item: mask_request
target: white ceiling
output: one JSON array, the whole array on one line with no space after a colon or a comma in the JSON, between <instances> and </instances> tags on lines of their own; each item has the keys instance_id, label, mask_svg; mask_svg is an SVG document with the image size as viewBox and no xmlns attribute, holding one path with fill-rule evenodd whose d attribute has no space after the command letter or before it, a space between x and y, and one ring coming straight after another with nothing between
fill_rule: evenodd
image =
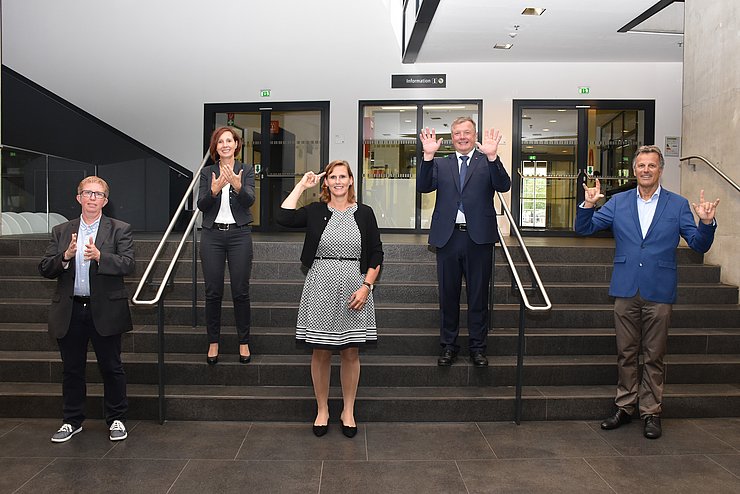
<instances>
[{"instance_id":1,"label":"white ceiling","mask_svg":"<svg viewBox=\"0 0 740 494\"><path fill-rule=\"evenodd\" d=\"M415 63L474 62L531 62L535 61L606 62L683 62L682 35L618 33L618 30L655 4L657 0L441 0ZM635 28L683 32L683 2L675 2L642 25ZM546 8L542 16L524 16L520 13L527 7ZM510 50L493 49L496 43L514 43Z\"/></svg>"}]
</instances>

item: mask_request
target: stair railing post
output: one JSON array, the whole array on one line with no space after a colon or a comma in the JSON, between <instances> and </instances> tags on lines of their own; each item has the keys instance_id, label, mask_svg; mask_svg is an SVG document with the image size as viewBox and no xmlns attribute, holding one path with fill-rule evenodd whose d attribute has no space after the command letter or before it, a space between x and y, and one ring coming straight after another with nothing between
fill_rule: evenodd
<instances>
[{"instance_id":1,"label":"stair railing post","mask_svg":"<svg viewBox=\"0 0 740 494\"><path fill-rule=\"evenodd\" d=\"M523 365L523 361L525 342L525 318L526 314L524 301L520 297L519 312L519 328L517 350L517 361L516 384L515 413L515 422L518 426L521 420L522 406Z\"/></svg>"},{"instance_id":2,"label":"stair railing post","mask_svg":"<svg viewBox=\"0 0 740 494\"><path fill-rule=\"evenodd\" d=\"M196 230L195 226L192 230L192 308L191 312L192 326L193 328L197 327L197 239Z\"/></svg>"},{"instance_id":3,"label":"stair railing post","mask_svg":"<svg viewBox=\"0 0 740 494\"><path fill-rule=\"evenodd\" d=\"M165 386L165 375L164 352L165 339L164 332L164 301L161 297L157 304L158 330L158 403L159 421L160 425L164 424L166 417Z\"/></svg>"}]
</instances>

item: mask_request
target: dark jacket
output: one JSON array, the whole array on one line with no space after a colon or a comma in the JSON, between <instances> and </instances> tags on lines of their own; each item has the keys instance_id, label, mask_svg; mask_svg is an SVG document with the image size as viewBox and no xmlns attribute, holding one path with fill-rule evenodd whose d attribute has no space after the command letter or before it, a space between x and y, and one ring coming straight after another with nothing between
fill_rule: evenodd
<instances>
[{"instance_id":1,"label":"dark jacket","mask_svg":"<svg viewBox=\"0 0 740 494\"><path fill-rule=\"evenodd\" d=\"M103 336L109 336L129 331L133 328L128 303L128 293L124 283L124 276L133 273L135 267L133 240L130 224L120 221L102 215L96 237L95 244L100 251L100 262L91 261L89 270L90 292L92 317L97 332ZM51 241L38 267L40 273L46 278L57 279L57 286L49 308L49 333L56 338L63 338L68 331L72 315L76 258L71 259L67 269L63 269L63 256L71 240L73 234L78 234L80 217L53 227Z\"/></svg>"},{"instance_id":2,"label":"dark jacket","mask_svg":"<svg viewBox=\"0 0 740 494\"><path fill-rule=\"evenodd\" d=\"M301 256L302 264L310 268L313 263L321 236L332 214L329 210L327 204L322 202L315 202L296 210L279 208L276 218L278 223L286 227L299 228L306 227L306 235ZM368 206L358 203L358 208L354 215L362 239L360 263L361 272L366 273L369 267L376 268L382 264L384 254L376 219L372 209Z\"/></svg>"},{"instance_id":3,"label":"dark jacket","mask_svg":"<svg viewBox=\"0 0 740 494\"><path fill-rule=\"evenodd\" d=\"M234 162L234 173L238 174L242 170L242 187L238 195L231 187L229 201L232 213L238 226L243 226L252 223L253 219L250 208L255 201L255 180L254 169L251 165L247 166L239 162ZM203 213L202 226L211 229L219 211L221 202L221 191L215 198L211 194L212 173L215 173L216 177L220 177L220 168L218 164L213 164L203 168L200 175L199 192L197 206Z\"/></svg>"}]
</instances>

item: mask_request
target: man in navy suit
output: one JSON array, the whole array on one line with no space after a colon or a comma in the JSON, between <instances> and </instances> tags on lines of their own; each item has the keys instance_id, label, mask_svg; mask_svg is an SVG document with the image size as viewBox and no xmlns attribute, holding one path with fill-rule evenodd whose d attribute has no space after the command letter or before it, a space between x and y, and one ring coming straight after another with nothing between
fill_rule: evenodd
<instances>
[{"instance_id":1,"label":"man in navy suit","mask_svg":"<svg viewBox=\"0 0 740 494\"><path fill-rule=\"evenodd\" d=\"M126 440L127 432L125 425L128 406L125 375L121 359L121 334L132 330L132 321L128 304L128 293L124 283L124 276L133 273L135 267L133 240L130 224L104 216L102 211L109 199L109 186L104 180L96 176L88 176L79 183L76 198L81 206L81 216L53 228L51 241L38 267L41 275L58 281L49 309L49 333L57 340L63 364L63 424L50 440L56 443L66 442L81 431L85 415L86 387L86 369L88 342L92 342L104 383L105 419L110 429L109 440L114 441Z\"/></svg>"},{"instance_id":2,"label":"man in navy suit","mask_svg":"<svg viewBox=\"0 0 740 494\"><path fill-rule=\"evenodd\" d=\"M486 130L482 145L477 139L476 125L470 117L459 117L451 125L451 135L455 153L443 158L434 158L443 138L437 139L435 130L423 129L420 136L423 147L424 158L417 173L417 191L423 193L436 192L436 199L428 242L436 248L437 270L439 288L441 353L437 364L441 366L451 366L460 350L456 341L459 331L460 296L463 276L466 282L468 309L468 324L470 359L477 368L489 365L486 355L486 340L488 329L488 297L493 258L493 245L499 239L493 199L496 191L505 192L510 189L511 181L497 154L499 143L502 137L498 130Z\"/></svg>"},{"instance_id":3,"label":"man in navy suit","mask_svg":"<svg viewBox=\"0 0 740 494\"><path fill-rule=\"evenodd\" d=\"M672 309L677 297L677 278L676 249L682 236L689 247L700 253L708 251L713 241L716 224L714 218L719 199L714 202L705 202L702 189L699 203L692 206L700 220L697 227L687 199L660 187L660 179L664 166L664 158L658 146L640 146L633 160L633 169L638 188L616 194L597 211L593 207L601 197L599 179L591 189L584 182L585 200L577 209L575 230L578 234L587 235L603 229L611 229L615 239L615 256L609 294L616 298L614 307L617 350L618 380L615 403L617 408L615 415L604 420L600 426L604 429L614 429L629 422L639 402L639 413L644 422L644 436L656 440L662 433L660 418L662 407L666 344ZM644 363L641 380L638 385L638 356L642 351Z\"/></svg>"}]
</instances>

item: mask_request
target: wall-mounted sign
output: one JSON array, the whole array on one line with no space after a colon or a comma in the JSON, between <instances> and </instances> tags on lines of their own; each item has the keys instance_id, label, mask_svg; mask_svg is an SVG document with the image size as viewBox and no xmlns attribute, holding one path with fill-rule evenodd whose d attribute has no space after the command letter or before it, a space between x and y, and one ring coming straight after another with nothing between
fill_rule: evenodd
<instances>
[{"instance_id":1,"label":"wall-mounted sign","mask_svg":"<svg viewBox=\"0 0 740 494\"><path fill-rule=\"evenodd\" d=\"M393 88L446 88L446 74L395 74L397 75L392 75L391 86Z\"/></svg>"},{"instance_id":2,"label":"wall-mounted sign","mask_svg":"<svg viewBox=\"0 0 740 494\"><path fill-rule=\"evenodd\" d=\"M263 97L270 97L271 93L271 90L269 89L262 89L260 92L260 96Z\"/></svg>"},{"instance_id":3,"label":"wall-mounted sign","mask_svg":"<svg viewBox=\"0 0 740 494\"><path fill-rule=\"evenodd\" d=\"M590 87L584 86L580 86L582 87L578 87L578 90L579 94L589 94L590 92Z\"/></svg>"},{"instance_id":4,"label":"wall-mounted sign","mask_svg":"<svg viewBox=\"0 0 740 494\"><path fill-rule=\"evenodd\" d=\"M677 136L666 136L665 139L664 156L669 157L676 157L680 156L680 142L681 138Z\"/></svg>"}]
</instances>

